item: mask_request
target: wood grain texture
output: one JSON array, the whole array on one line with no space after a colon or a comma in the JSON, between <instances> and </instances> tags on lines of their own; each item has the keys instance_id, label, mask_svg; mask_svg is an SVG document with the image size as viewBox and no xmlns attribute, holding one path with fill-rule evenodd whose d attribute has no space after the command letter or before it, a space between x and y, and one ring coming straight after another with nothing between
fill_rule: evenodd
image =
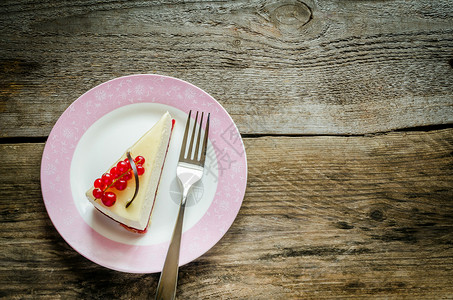
<instances>
[{"instance_id":1,"label":"wood grain texture","mask_svg":"<svg viewBox=\"0 0 453 300\"><path fill-rule=\"evenodd\" d=\"M140 73L155 73L178 77L197 85L215 97L229 112L243 134L358 134L382 132L403 128L453 123L453 2L441 0L435 2L395 0L391 1L331 1L309 0L303 2L294 0L274 1L101 1L23 1L1 1L0 13L0 137L47 136L59 116L79 96L96 85L119 76Z\"/></svg>"},{"instance_id":2,"label":"wood grain texture","mask_svg":"<svg viewBox=\"0 0 453 300\"><path fill-rule=\"evenodd\" d=\"M299 299L367 298L444 299L453 297L452 281L453 275L453 187L453 129L426 132L418 131L393 133L363 137L266 137L245 139L249 170L248 187L240 213L227 234L209 252L180 270L178 293L179 299ZM39 183L39 171L43 144L0 144L0 175L1 234L0 298L16 299L146 299L152 297L157 286L158 274L143 275L122 273L105 269L80 256L63 241L49 220L42 201Z\"/></svg>"}]
</instances>

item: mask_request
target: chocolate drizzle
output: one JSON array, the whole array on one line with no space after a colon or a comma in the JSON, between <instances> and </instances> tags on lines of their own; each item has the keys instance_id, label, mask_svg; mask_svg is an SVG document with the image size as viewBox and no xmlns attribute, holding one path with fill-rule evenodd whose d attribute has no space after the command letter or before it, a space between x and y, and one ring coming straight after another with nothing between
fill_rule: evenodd
<instances>
[{"instance_id":1,"label":"chocolate drizzle","mask_svg":"<svg viewBox=\"0 0 453 300\"><path fill-rule=\"evenodd\" d=\"M126 207L127 209L138 194L139 186L139 180L138 173L135 162L134 161L131 156L129 150L126 154L129 162L134 174L136 186L135 184L135 191L133 196L131 200L127 202Z\"/></svg>"}]
</instances>

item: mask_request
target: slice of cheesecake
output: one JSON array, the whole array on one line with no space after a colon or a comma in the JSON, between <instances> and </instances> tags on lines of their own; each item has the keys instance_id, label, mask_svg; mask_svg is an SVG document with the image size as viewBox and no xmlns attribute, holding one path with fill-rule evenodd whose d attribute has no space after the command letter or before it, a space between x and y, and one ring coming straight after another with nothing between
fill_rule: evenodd
<instances>
[{"instance_id":1,"label":"slice of cheesecake","mask_svg":"<svg viewBox=\"0 0 453 300\"><path fill-rule=\"evenodd\" d=\"M174 121L168 112L162 116L160 120L133 145L99 178L95 180L94 184L86 193L87 198L94 206L98 210L107 216L123 225L125 228L135 232L142 233L146 232L151 220L151 215L156 197L160 179L174 124ZM126 157L129 152L133 162ZM138 178L138 190L134 178Z\"/></svg>"}]
</instances>

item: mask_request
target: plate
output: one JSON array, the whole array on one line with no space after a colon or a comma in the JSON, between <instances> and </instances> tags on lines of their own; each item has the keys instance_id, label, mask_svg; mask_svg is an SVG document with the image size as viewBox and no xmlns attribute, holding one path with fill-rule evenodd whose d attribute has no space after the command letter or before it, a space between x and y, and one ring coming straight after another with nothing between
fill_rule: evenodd
<instances>
[{"instance_id":1,"label":"plate","mask_svg":"<svg viewBox=\"0 0 453 300\"><path fill-rule=\"evenodd\" d=\"M142 74L116 78L93 88L74 101L59 118L48 137L43 154L41 166L41 185L44 202L49 216L58 232L72 248L93 262L114 270L132 273L152 273L161 272L175 222L181 195L176 177L176 167L186 119L189 110L209 112L211 116L209 139L204 176L195 187L187 203L181 244L180 265L187 264L205 253L218 242L231 226L238 213L244 197L247 179L247 166L245 149L237 127L225 109L211 96L196 86L177 78L150 74ZM167 110L176 121L159 188L150 226L146 234L140 235L125 230L120 225L101 214L89 203L84 194L91 186L95 178L99 177L116 159L160 118Z\"/></svg>"}]
</instances>

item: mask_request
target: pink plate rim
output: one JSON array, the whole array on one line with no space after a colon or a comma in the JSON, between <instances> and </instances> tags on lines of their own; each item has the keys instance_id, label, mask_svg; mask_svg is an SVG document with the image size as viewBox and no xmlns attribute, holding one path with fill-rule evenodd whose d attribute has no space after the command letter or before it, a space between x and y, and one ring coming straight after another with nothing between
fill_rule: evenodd
<instances>
[{"instance_id":1,"label":"pink plate rim","mask_svg":"<svg viewBox=\"0 0 453 300\"><path fill-rule=\"evenodd\" d=\"M158 103L168 105L187 112L191 109L200 110L211 113L210 135L210 141L214 147L219 169L217 189L213 201L207 211L197 223L183 234L181 245L180 265L187 264L204 254L219 241L231 226L239 211L245 194L247 179L247 164L245 148L239 132L230 115L212 96L194 85L183 80L168 76L153 74L135 74L116 78L103 83L89 90L72 103L62 114L51 131L45 145L41 165L41 188L46 209L53 224L61 236L74 250L95 263L114 270L131 273L152 273L161 272L169 242L152 245L128 245L111 240L98 233L87 224L78 211L72 198L70 179L70 168L75 149L81 137L96 120L115 109L134 103Z\"/></svg>"}]
</instances>

